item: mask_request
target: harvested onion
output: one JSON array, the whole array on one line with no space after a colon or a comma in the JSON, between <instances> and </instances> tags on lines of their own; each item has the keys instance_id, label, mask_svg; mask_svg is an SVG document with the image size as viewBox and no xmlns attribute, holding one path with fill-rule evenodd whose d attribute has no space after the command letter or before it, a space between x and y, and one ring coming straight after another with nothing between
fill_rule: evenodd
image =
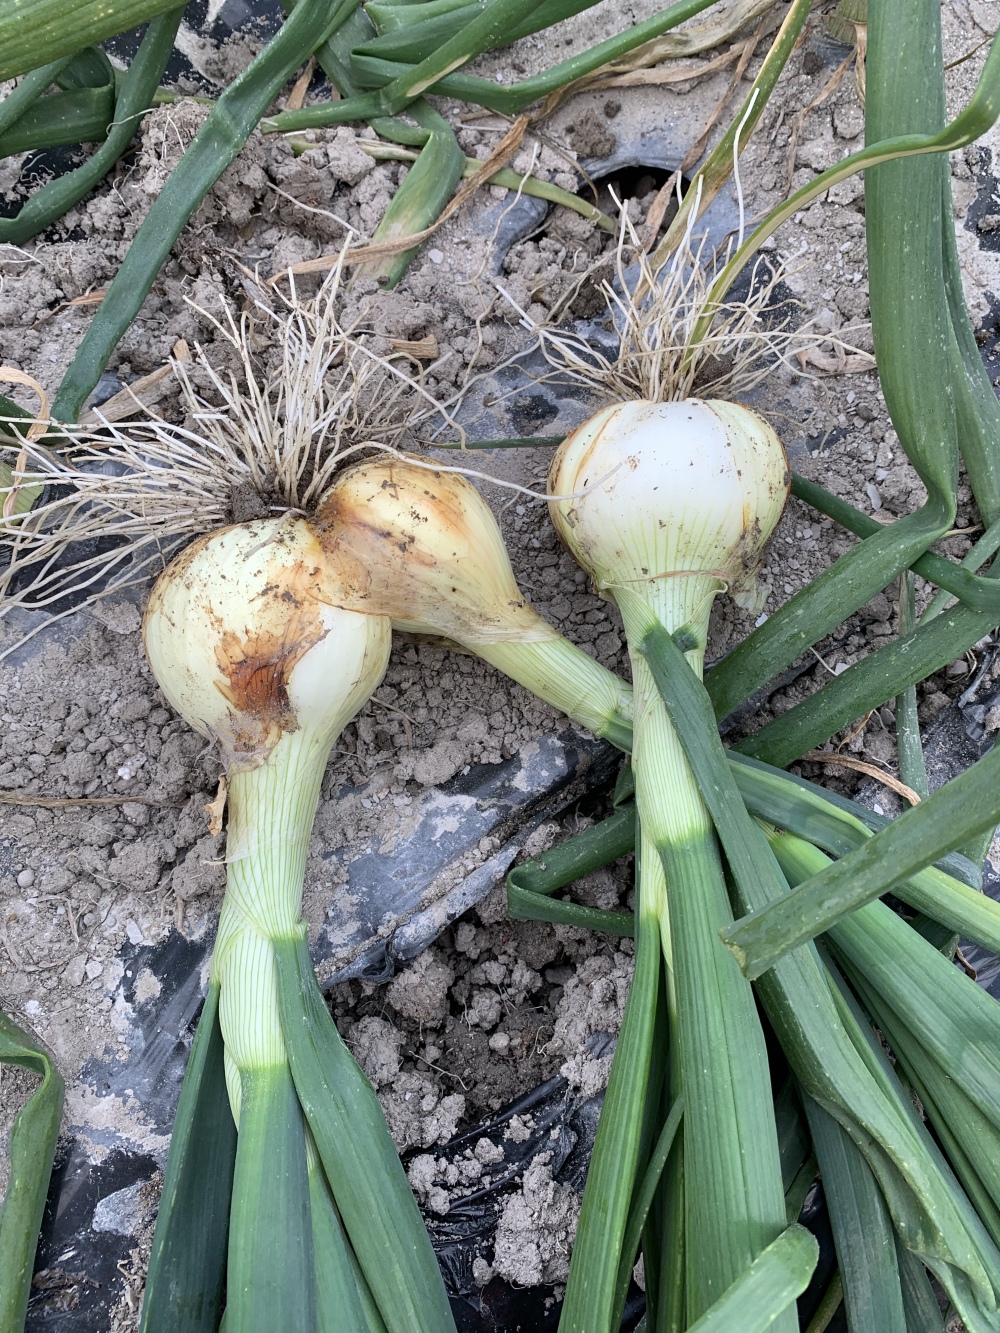
<instances>
[{"instance_id":1,"label":"harvested onion","mask_svg":"<svg viewBox=\"0 0 1000 1333\"><path fill-rule=\"evenodd\" d=\"M218 531L195 542L166 569L153 590L144 621L146 652L161 688L182 717L217 745L228 777L227 885L212 964L209 995L185 1081L153 1247L143 1322L144 1333L174 1333L179 1316L198 1302L217 1313L225 1285L227 1333L314 1333L321 1327L361 1333L383 1326L391 1333L438 1333L454 1327L434 1254L374 1093L336 1032L309 961L300 911L309 840L327 760L338 734L380 682L388 659L391 626L385 616L359 614L335 605L336 571L306 520L289 514ZM210 1090L222 1082L222 1064L239 1138L231 1146ZM206 1158L201 1144L214 1136L220 1146Z\"/></svg>"},{"instance_id":2,"label":"harvested onion","mask_svg":"<svg viewBox=\"0 0 1000 1333\"><path fill-rule=\"evenodd\" d=\"M384 457L367 461L344 472L325 495L314 520L322 545L334 558L341 577L341 605L390 616L395 629L444 636L469 649L600 736L626 748L630 738L628 694L616 677L570 646L528 603L516 582L497 522L478 490L461 474L433 469L406 458Z\"/></svg>"},{"instance_id":3,"label":"harvested onion","mask_svg":"<svg viewBox=\"0 0 1000 1333\"><path fill-rule=\"evenodd\" d=\"M684 1097L683 1142L686 1324L696 1321L785 1227L784 1201L766 1053L751 989L717 935L732 917L713 825L641 649L647 631L659 622L670 632L682 632L690 666L701 673L711 604L724 586L750 593L765 543L782 512L789 481L784 451L770 427L748 410L728 403L691 401L669 403L629 402L605 409L570 435L557 452L550 471L550 512L558 532L599 588L620 606L628 639L634 680L634 767L640 831L637 977L650 971L649 953L658 932L672 987L679 1081ZM567 1293L566 1328L586 1306L587 1256L578 1254ZM624 1182L636 1171L637 1139L618 1166ZM795 1328L794 1311L776 1320L775 1329ZM614 1239L588 1227L592 1241L605 1246Z\"/></svg>"}]
</instances>

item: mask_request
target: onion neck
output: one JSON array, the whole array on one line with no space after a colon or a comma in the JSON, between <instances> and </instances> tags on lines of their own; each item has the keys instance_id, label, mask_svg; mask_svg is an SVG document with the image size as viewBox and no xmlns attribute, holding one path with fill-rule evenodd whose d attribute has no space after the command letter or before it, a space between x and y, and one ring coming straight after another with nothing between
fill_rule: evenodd
<instances>
[{"instance_id":1,"label":"onion neck","mask_svg":"<svg viewBox=\"0 0 1000 1333\"><path fill-rule=\"evenodd\" d=\"M323 776L333 742L328 731L301 729L282 737L263 764L251 769L233 772L229 777L226 898L242 917L268 937L288 936L299 922L307 854Z\"/></svg>"},{"instance_id":2,"label":"onion neck","mask_svg":"<svg viewBox=\"0 0 1000 1333\"><path fill-rule=\"evenodd\" d=\"M322 780L332 742L328 730L303 729L283 736L262 765L230 774L228 799L227 882L212 965L214 979L220 984L220 1023L225 1045L226 1077L234 1117L239 1121L243 1075L286 1063L286 1054L279 1019L273 940L290 936L299 922L308 848Z\"/></svg>"},{"instance_id":3,"label":"onion neck","mask_svg":"<svg viewBox=\"0 0 1000 1333\"><path fill-rule=\"evenodd\" d=\"M702 838L713 828L676 732L657 689L649 665L637 648L656 619L671 632L686 627L698 645L684 654L699 678L702 672L709 615L718 581L708 576L648 579L631 586L614 589L629 643L633 678L634 733L632 763L636 778L637 807L643 831L656 846Z\"/></svg>"},{"instance_id":4,"label":"onion neck","mask_svg":"<svg viewBox=\"0 0 1000 1333\"><path fill-rule=\"evenodd\" d=\"M274 952L271 940L245 921L232 905L223 901L215 953L213 957L213 976L220 986L219 1017L224 1043L224 1068L231 1109L237 1125L240 1121L244 1075L281 1067L288 1061L280 1026Z\"/></svg>"},{"instance_id":5,"label":"onion neck","mask_svg":"<svg viewBox=\"0 0 1000 1333\"><path fill-rule=\"evenodd\" d=\"M631 691L625 683L562 636L555 636L545 641L495 643L469 645L478 655L549 704L598 736L626 751L631 747L632 735L631 714L632 708Z\"/></svg>"}]
</instances>

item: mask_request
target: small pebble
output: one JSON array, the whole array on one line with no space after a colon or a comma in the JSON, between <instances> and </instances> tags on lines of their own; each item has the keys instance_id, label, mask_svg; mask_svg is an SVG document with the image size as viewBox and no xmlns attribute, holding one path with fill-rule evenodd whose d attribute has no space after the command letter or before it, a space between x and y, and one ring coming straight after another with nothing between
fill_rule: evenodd
<instances>
[{"instance_id":1,"label":"small pebble","mask_svg":"<svg viewBox=\"0 0 1000 1333\"><path fill-rule=\"evenodd\" d=\"M473 1282L480 1287L484 1286L493 1278L493 1270L486 1260L478 1255L473 1259L472 1270Z\"/></svg>"},{"instance_id":2,"label":"small pebble","mask_svg":"<svg viewBox=\"0 0 1000 1333\"><path fill-rule=\"evenodd\" d=\"M443 262L444 257L443 252L435 248L428 251L428 257L431 262L435 264L439 264Z\"/></svg>"},{"instance_id":3,"label":"small pebble","mask_svg":"<svg viewBox=\"0 0 1000 1333\"><path fill-rule=\"evenodd\" d=\"M86 977L92 981L101 975L103 971L103 965L98 959L91 959L86 963L85 970Z\"/></svg>"},{"instance_id":4,"label":"small pebble","mask_svg":"<svg viewBox=\"0 0 1000 1333\"><path fill-rule=\"evenodd\" d=\"M16 882L20 888L25 889L32 887L35 881L35 875L33 870L29 868L20 872L17 876Z\"/></svg>"},{"instance_id":5,"label":"small pebble","mask_svg":"<svg viewBox=\"0 0 1000 1333\"><path fill-rule=\"evenodd\" d=\"M489 1043L490 1050L500 1054L504 1054L509 1050L511 1037L505 1032L497 1032L490 1036Z\"/></svg>"},{"instance_id":6,"label":"small pebble","mask_svg":"<svg viewBox=\"0 0 1000 1333\"><path fill-rule=\"evenodd\" d=\"M63 977L68 986L77 987L83 984L87 960L85 955L78 955L69 962L63 972Z\"/></svg>"},{"instance_id":7,"label":"small pebble","mask_svg":"<svg viewBox=\"0 0 1000 1333\"><path fill-rule=\"evenodd\" d=\"M144 939L142 931L134 921L130 920L126 924L126 933L129 940L133 945L138 945L142 944Z\"/></svg>"}]
</instances>

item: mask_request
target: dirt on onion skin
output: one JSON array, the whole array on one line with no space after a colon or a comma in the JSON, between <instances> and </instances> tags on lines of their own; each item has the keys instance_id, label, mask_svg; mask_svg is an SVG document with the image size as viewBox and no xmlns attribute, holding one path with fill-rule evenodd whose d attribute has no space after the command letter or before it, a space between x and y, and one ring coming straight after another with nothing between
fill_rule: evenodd
<instances>
[{"instance_id":1,"label":"dirt on onion skin","mask_svg":"<svg viewBox=\"0 0 1000 1333\"><path fill-rule=\"evenodd\" d=\"M115 806L8 806L0 839L0 1005L49 1043L67 1080L73 1120L94 1114L76 1080L85 1061L124 1054L130 1018L120 998L122 944L158 943L178 924L192 937L211 931L224 890L223 841L210 835L204 808L217 790L218 758L167 708L141 657L138 602L121 599L76 616L64 646L0 670L0 790L39 797L117 799ZM559 1071L582 1097L600 1090L611 1058L586 1055L588 1037L617 1031L632 965L631 944L562 927L508 921L500 888L385 987L346 982L330 997L337 1023L379 1091L397 1146L412 1153L411 1178L427 1209L439 1215L492 1166L474 1151L451 1185L434 1184L438 1149L446 1140ZM374 161L359 148L354 127L311 132L312 146L298 158L281 136L254 136L193 218L110 364L112 390L160 367L179 338L200 342L220 371L230 360L210 318L223 302L237 315L247 299L244 268L267 276L295 262L338 250L347 226L370 238L407 167ZM307 871L305 917L315 929L347 875L343 865L395 822L422 787L443 783L473 763L496 764L557 724L555 712L475 659L399 639L382 686L339 741L325 780ZM0 245L0 358L56 389L94 310L68 302L108 285L159 188L204 119L204 107L188 100L154 110L115 175L53 229L22 249ZM382 339L435 337L440 358L424 368L428 391L448 395L470 370L490 369L525 342L518 314L487 272L478 212L512 196L490 187L425 243L396 292L356 277L347 303ZM924 492L893 434L874 372L813 377L778 371L763 406L802 471L877 518L893 518L921 504ZM787 286L817 327L869 349L863 183L852 180L833 188L779 231L769 253L788 267ZM521 586L542 615L600 662L628 675L621 620L562 549L540 506L489 487ZM546 143L524 146L512 165L576 190L572 158L620 143L629 103L651 124L668 117L698 135L729 79L729 71L685 84L587 93L564 104L545 124ZM494 1267L512 1282L563 1280L578 1206L538 1157L504 1207ZM609 241L575 213L558 207L506 256L498 279L515 304L542 320ZM794 114L817 96L830 73L809 41L795 54L740 161L743 191L754 216L785 195ZM966 222L1000 144L999 131L949 159L967 303L987 343L994 339L1000 263L992 234ZM793 499L764 560L769 615L855 541ZM477 62L477 71L510 82L569 54L657 9L655 0L620 7L607 0L581 17ZM892 592L878 596L818 646L815 664L756 713L755 726L780 713L897 632ZM863 117L851 77L804 119L791 162L793 188L862 143ZM996 23L984 4L943 8L946 62L966 55ZM848 753L895 765L894 717L890 702L845 742ZM549 453L532 449L476 458L485 471L543 490ZM134 1330L150 1237L140 1227L113 1325L116 1333ZM927 724L967 682L969 663L962 658L919 687L921 719ZM627 862L590 878L577 896L599 907L628 905L632 870ZM721 598L713 615L708 657L715 660L752 630L753 620ZM484 159L510 126L496 117L455 122L464 152ZM5 1068L0 1076L0 1144L34 1080ZM166 1152L133 1105L102 1108L143 1151ZM983 49L947 74L952 114L966 101L983 64ZM255 50L254 41L198 57L206 72L232 77ZM841 768L802 764L802 772L848 794L860 780ZM574 816L540 831L527 855L580 828ZM956 528L978 520L963 478ZM656 193L647 185L629 215L641 225ZM939 548L957 560L975 535L964 533ZM0 185L13 186L20 161L0 162ZM135 979L139 997L155 998L156 978ZM178 398L168 393L156 411L178 418ZM338 844L347 850L341 862L323 859ZM9 1165L0 1149L0 1192Z\"/></svg>"}]
</instances>

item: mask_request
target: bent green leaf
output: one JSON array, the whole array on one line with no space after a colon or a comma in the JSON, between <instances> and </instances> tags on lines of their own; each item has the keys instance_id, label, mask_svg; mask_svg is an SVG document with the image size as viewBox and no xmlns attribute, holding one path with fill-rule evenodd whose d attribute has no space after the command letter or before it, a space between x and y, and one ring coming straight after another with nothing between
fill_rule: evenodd
<instances>
[{"instance_id":1,"label":"bent green leaf","mask_svg":"<svg viewBox=\"0 0 1000 1333\"><path fill-rule=\"evenodd\" d=\"M737 1326L741 1333L764 1333L806 1288L818 1261L819 1244L807 1229L795 1223L766 1248L746 1271L706 1313L689 1327L688 1333L732 1333Z\"/></svg>"},{"instance_id":2,"label":"bent green leaf","mask_svg":"<svg viewBox=\"0 0 1000 1333\"><path fill-rule=\"evenodd\" d=\"M785 954L830 928L844 915L900 885L940 857L1000 821L1000 751L994 750L916 807L911 808L880 833L785 896L749 914L723 932L723 938L747 976L756 979Z\"/></svg>"}]
</instances>

